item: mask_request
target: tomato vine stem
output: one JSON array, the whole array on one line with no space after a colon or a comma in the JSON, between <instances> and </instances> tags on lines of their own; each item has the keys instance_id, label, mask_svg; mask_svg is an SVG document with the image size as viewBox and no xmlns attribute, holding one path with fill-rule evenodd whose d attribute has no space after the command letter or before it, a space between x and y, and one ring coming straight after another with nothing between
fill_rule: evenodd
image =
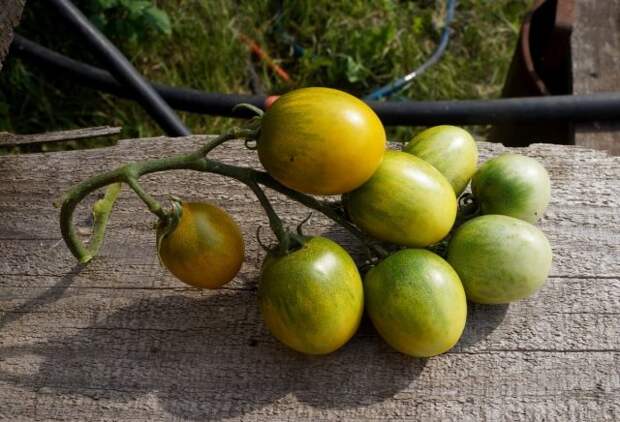
<instances>
[{"instance_id":1,"label":"tomato vine stem","mask_svg":"<svg viewBox=\"0 0 620 422\"><path fill-rule=\"evenodd\" d=\"M151 212L161 219L159 220L165 221L168 219L168 215L159 202L155 200L152 196L145 191L139 183L137 177L131 176L126 178L125 182L139 197L147 206Z\"/></svg>"},{"instance_id":2,"label":"tomato vine stem","mask_svg":"<svg viewBox=\"0 0 620 422\"><path fill-rule=\"evenodd\" d=\"M105 196L94 203L93 210L94 228L92 238L89 249L90 255L94 256L97 254L103 240L108 220L115 202L122 188L122 184L118 183L115 183L108 186L104 195Z\"/></svg>"},{"instance_id":3,"label":"tomato vine stem","mask_svg":"<svg viewBox=\"0 0 620 422\"><path fill-rule=\"evenodd\" d=\"M270 226L278 241L278 252L281 256L288 252L290 244L290 237L285 228L281 220L273 208L269 200L264 192L252 177L247 180L242 180L254 193L265 211L270 222Z\"/></svg>"},{"instance_id":4,"label":"tomato vine stem","mask_svg":"<svg viewBox=\"0 0 620 422\"><path fill-rule=\"evenodd\" d=\"M158 159L133 162L92 177L78 184L64 195L60 212L60 227L63 238L72 254L82 263L87 263L96 255L104 236L107 220L122 183L127 184L156 216L164 223L168 220L170 210L165 210L160 203L144 190L137 180L147 174L170 170L183 169L217 174L233 178L244 184L253 191L265 211L279 244L278 253L286 253L291 245L291 236L272 206L261 185L280 193L295 201L320 212L340 225L357 238L366 248L377 256L384 257L388 254L384 248L371 242L365 235L331 204L288 188L278 182L267 173L250 168L227 164L207 158L207 154L216 147L227 141L235 139L255 139L258 133L257 129L234 129L209 140L199 149L191 153L175 155ZM90 248L86 247L79 238L72 221L75 208L89 193L107 186L117 186L108 189L100 216L95 225L95 233Z\"/></svg>"}]
</instances>

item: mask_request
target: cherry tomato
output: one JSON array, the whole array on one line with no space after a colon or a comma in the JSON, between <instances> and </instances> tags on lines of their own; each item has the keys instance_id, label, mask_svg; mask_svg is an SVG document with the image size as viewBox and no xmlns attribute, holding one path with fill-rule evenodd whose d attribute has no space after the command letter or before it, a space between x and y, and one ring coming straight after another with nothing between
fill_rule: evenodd
<instances>
[{"instance_id":1,"label":"cherry tomato","mask_svg":"<svg viewBox=\"0 0 620 422\"><path fill-rule=\"evenodd\" d=\"M458 127L446 125L442 125L427 129L417 135L404 147L403 151L415 155L431 164L445 176L453 187L457 196L464 191L477 168L478 150L474 139L467 131Z\"/></svg>"},{"instance_id":2,"label":"cherry tomato","mask_svg":"<svg viewBox=\"0 0 620 422\"><path fill-rule=\"evenodd\" d=\"M244 245L242 235L238 226L229 214L216 206L209 203L182 203L181 217L176 227L159 241L159 255L162 262L179 280L193 286L212 289L217 288L232 280L238 272L244 259ZM162 235L163 228L160 227L158 237Z\"/></svg>"},{"instance_id":3,"label":"cherry tomato","mask_svg":"<svg viewBox=\"0 0 620 422\"><path fill-rule=\"evenodd\" d=\"M516 218L500 215L486 215L470 220L457 229L449 244L447 259L459 275L464 286L468 299L476 303L491 304L502 304L526 298L542 287L550 270L552 253L548 240L540 230L531 224Z\"/></svg>"},{"instance_id":4,"label":"cherry tomato","mask_svg":"<svg viewBox=\"0 0 620 422\"><path fill-rule=\"evenodd\" d=\"M479 202L483 214L498 214L512 216L534 224L543 214L550 200L550 180L547 172L541 164L532 158L516 154L507 153L498 156L485 162L478 170L472 180L472 192Z\"/></svg>"},{"instance_id":5,"label":"cherry tomato","mask_svg":"<svg viewBox=\"0 0 620 422\"><path fill-rule=\"evenodd\" d=\"M341 347L353 336L359 325L363 311L363 288L360 275L353 260L345 250L333 241L323 237L312 237L301 248L284 256L268 256L263 265L258 291L259 304L264 321L271 332L277 339L294 350L308 354L327 354Z\"/></svg>"},{"instance_id":6,"label":"cherry tomato","mask_svg":"<svg viewBox=\"0 0 620 422\"><path fill-rule=\"evenodd\" d=\"M405 249L391 255L369 271L365 278L364 284L366 295L366 309L377 331L391 346L403 353L418 357L430 357L447 351L457 343L465 326L467 311L465 292L457 274L447 262L437 255L429 251L420 249Z\"/></svg>"},{"instance_id":7,"label":"cherry tomato","mask_svg":"<svg viewBox=\"0 0 620 422\"><path fill-rule=\"evenodd\" d=\"M368 180L377 168L383 156L386 142L386 135L382 123L373 111L365 103L353 96L337 90L325 88L305 88L290 92L278 98L264 114L257 148L260 160L265 169L278 181L289 188L302 192L322 195L339 194L353 190Z\"/></svg>"},{"instance_id":8,"label":"cherry tomato","mask_svg":"<svg viewBox=\"0 0 620 422\"><path fill-rule=\"evenodd\" d=\"M344 196L345 207L352 221L365 232L381 240L407 246L424 247L442 240L449 232L455 221L457 206L454 190L445 177L430 164L410 154L396 151L387 151L378 169L369 181L356 190Z\"/></svg>"}]
</instances>

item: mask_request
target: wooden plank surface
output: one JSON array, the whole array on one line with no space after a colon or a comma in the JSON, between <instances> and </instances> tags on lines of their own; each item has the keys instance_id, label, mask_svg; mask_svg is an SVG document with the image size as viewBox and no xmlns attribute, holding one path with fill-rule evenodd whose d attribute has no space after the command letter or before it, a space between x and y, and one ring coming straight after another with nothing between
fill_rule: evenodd
<instances>
[{"instance_id":1,"label":"wooden plank surface","mask_svg":"<svg viewBox=\"0 0 620 422\"><path fill-rule=\"evenodd\" d=\"M573 74L573 88L574 94L586 94L600 92L611 92L620 90L620 0L575 0L575 15L576 21L571 40L572 48ZM595 123L577 125L575 129L575 144L608 151L615 155L620 155L620 122L599 122Z\"/></svg>"},{"instance_id":2,"label":"wooden plank surface","mask_svg":"<svg viewBox=\"0 0 620 422\"><path fill-rule=\"evenodd\" d=\"M582 148L538 144L518 151L541 160L552 175L553 200L541 224L554 249L554 262L547 285L535 297L507 306L470 306L466 330L460 343L449 353L429 359L411 359L392 350L379 338L367 320L349 344L327 357L308 357L289 351L269 335L260 319L256 303L256 278L262 255L253 236L257 225L268 225L252 194L240 185L217 176L181 171L146 178L145 187L159 199L171 193L189 200L210 199L225 207L242 225L247 246L246 261L239 276L226 288L213 292L185 288L159 266L154 250L153 218L130 192L124 191L114 211L101 255L86 268L79 268L60 239L54 201L68 187L87 176L125 162L193 149L200 138L127 141L106 149L0 158L0 420L212 420L216 419L271 420L391 420L395 419L465 421L612 421L620 419L620 158ZM348 235L323 218L314 217L308 226L311 234L327 234L359 256L359 248ZM291 225L305 218L307 210L273 194L277 208ZM253 153L232 145L216 151L218 156L234 163L256 164ZM479 143L483 159L506 149L498 144ZM89 218L85 207L76 221L86 228Z\"/></svg>"},{"instance_id":3,"label":"wooden plank surface","mask_svg":"<svg viewBox=\"0 0 620 422\"><path fill-rule=\"evenodd\" d=\"M93 127L67 130L33 134L15 134L7 132L0 132L0 146L4 147L9 146L29 144L55 143L70 140L78 140L115 135L122 131L121 127L99 126Z\"/></svg>"}]
</instances>

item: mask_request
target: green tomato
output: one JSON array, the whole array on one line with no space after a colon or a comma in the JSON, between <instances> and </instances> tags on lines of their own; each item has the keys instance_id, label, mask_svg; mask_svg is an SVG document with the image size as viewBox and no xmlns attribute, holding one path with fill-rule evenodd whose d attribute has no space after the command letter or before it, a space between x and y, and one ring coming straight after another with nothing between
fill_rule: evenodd
<instances>
[{"instance_id":1,"label":"green tomato","mask_svg":"<svg viewBox=\"0 0 620 422\"><path fill-rule=\"evenodd\" d=\"M457 274L447 262L434 253L420 249L404 249L390 256L369 271L365 278L366 308L369 316L380 335L393 347L400 352L417 357L428 357L443 353L451 348L458 342L466 323L467 307L465 292Z\"/></svg>"},{"instance_id":2,"label":"green tomato","mask_svg":"<svg viewBox=\"0 0 620 422\"><path fill-rule=\"evenodd\" d=\"M364 231L379 239L406 246L423 247L438 242L447 235L455 221L457 206L455 194L451 186L442 174L431 165L419 158L407 153L395 151L387 151L381 164L369 181L354 191L344 196L344 201L347 212L353 222Z\"/></svg>"},{"instance_id":3,"label":"green tomato","mask_svg":"<svg viewBox=\"0 0 620 422\"><path fill-rule=\"evenodd\" d=\"M258 291L259 306L264 320L271 333L284 344L297 351L309 354L326 354L334 351L346 343L354 334L358 328L363 312L364 293L360 274L353 260L347 252L335 242L323 237L312 237L301 248L284 256L268 256L263 264Z\"/></svg>"},{"instance_id":4,"label":"green tomato","mask_svg":"<svg viewBox=\"0 0 620 422\"><path fill-rule=\"evenodd\" d=\"M510 216L534 223L542 216L550 200L550 182L548 174L544 167L533 158L511 153L505 153L487 161L479 168L472 180L472 192L479 202L483 214L498 214Z\"/></svg>"},{"instance_id":5,"label":"green tomato","mask_svg":"<svg viewBox=\"0 0 620 422\"><path fill-rule=\"evenodd\" d=\"M457 196L463 192L476 171L478 156L478 152L475 140L467 131L456 126L440 125L425 130L417 135L404 147L403 151L421 158L431 164L445 176L452 186Z\"/></svg>"},{"instance_id":6,"label":"green tomato","mask_svg":"<svg viewBox=\"0 0 620 422\"><path fill-rule=\"evenodd\" d=\"M552 253L549 243L544 234L536 227L520 219L501 215L485 215L469 220L456 231L449 244L447 259L459 275L469 300L473 302L485 304L501 304L516 301L532 295L543 286L551 267Z\"/></svg>"}]
</instances>

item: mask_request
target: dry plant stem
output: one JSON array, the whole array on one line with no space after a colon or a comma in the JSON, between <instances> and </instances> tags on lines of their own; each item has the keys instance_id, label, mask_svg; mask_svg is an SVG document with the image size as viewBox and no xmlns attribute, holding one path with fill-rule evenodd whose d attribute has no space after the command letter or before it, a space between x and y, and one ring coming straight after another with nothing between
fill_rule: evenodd
<instances>
[{"instance_id":1,"label":"dry plant stem","mask_svg":"<svg viewBox=\"0 0 620 422\"><path fill-rule=\"evenodd\" d=\"M288 250L290 243L290 236L265 194L259 185L264 185L310 208L317 210L344 227L378 255L385 256L385 251L377 245L369 245L366 236L331 206L312 197L286 188L266 173L249 168L229 165L205 157L214 148L231 139L256 137L256 131L236 129L209 140L205 145L195 152L153 160L130 163L108 172L97 175L78 184L64 196L60 214L60 223L62 236L73 255L82 263L86 263L94 257L103 238L108 212L103 222L95 228L98 243L96 248L86 248L78 237L72 221L76 206L90 193L100 188L114 184L126 183L143 201L156 216L165 222L169 217L168 212L140 186L138 179L144 175L167 170L186 169L218 174L233 178L247 185L257 196L267 215L271 227L279 242L278 252L284 253ZM110 210L118 192L106 203Z\"/></svg>"}]
</instances>

